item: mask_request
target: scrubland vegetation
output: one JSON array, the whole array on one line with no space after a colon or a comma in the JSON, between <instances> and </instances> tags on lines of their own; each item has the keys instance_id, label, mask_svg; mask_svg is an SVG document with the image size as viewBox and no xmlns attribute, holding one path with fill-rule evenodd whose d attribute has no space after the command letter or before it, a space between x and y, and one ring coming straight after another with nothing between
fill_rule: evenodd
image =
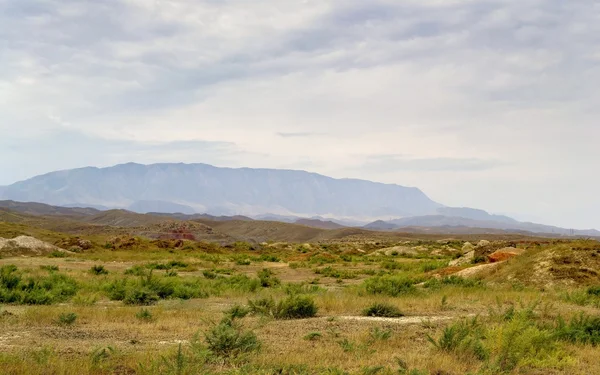
<instances>
[{"instance_id":1,"label":"scrubland vegetation","mask_svg":"<svg viewBox=\"0 0 600 375\"><path fill-rule=\"evenodd\" d=\"M403 374L420 375L481 374L600 374L600 243L591 240L491 241L468 247L463 240L417 240L380 242L367 239L304 244L284 243L235 243L229 246L187 240L172 247L175 241L155 242L141 238L131 240L132 247L113 245L118 242L97 235L88 237L91 248L59 256L11 256L0 259L0 373L5 374ZM523 250L521 254L496 263L489 254L510 253L511 248ZM475 252L464 262L466 250Z\"/></svg>"}]
</instances>

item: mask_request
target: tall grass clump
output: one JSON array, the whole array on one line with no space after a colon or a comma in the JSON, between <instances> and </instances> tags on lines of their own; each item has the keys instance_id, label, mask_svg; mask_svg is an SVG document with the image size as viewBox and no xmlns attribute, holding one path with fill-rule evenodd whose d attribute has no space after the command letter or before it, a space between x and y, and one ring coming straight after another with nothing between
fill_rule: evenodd
<instances>
[{"instance_id":1,"label":"tall grass clump","mask_svg":"<svg viewBox=\"0 0 600 375\"><path fill-rule=\"evenodd\" d=\"M417 289L414 287L415 281L404 276L394 275L386 275L382 276L377 276L366 279L363 283L363 287L368 294L377 295L385 295L395 297L400 295L414 293Z\"/></svg>"},{"instance_id":2,"label":"tall grass clump","mask_svg":"<svg viewBox=\"0 0 600 375\"><path fill-rule=\"evenodd\" d=\"M585 344L590 344L594 346L600 345L600 316L589 316L582 313L575 316L567 323L562 317L557 318L555 329L555 334L558 339L572 343Z\"/></svg>"},{"instance_id":3,"label":"tall grass clump","mask_svg":"<svg viewBox=\"0 0 600 375\"><path fill-rule=\"evenodd\" d=\"M77 293L78 287L76 281L65 275L53 272L46 276L26 276L13 265L0 266L0 303L9 303L33 305L47 305L65 301Z\"/></svg>"},{"instance_id":4,"label":"tall grass clump","mask_svg":"<svg viewBox=\"0 0 600 375\"><path fill-rule=\"evenodd\" d=\"M261 344L254 332L243 330L239 323L232 319L225 319L205 333L205 340L207 347L213 355L228 359L253 352L257 351L261 348Z\"/></svg>"},{"instance_id":5,"label":"tall grass clump","mask_svg":"<svg viewBox=\"0 0 600 375\"><path fill-rule=\"evenodd\" d=\"M404 316L404 314L396 307L392 305L384 303L375 303L363 310L362 315L369 317L382 317L395 318Z\"/></svg>"},{"instance_id":6,"label":"tall grass clump","mask_svg":"<svg viewBox=\"0 0 600 375\"><path fill-rule=\"evenodd\" d=\"M258 277L260 281L261 286L266 288L269 287L274 287L280 285L281 283L280 279L275 276L274 272L269 269L262 269L262 270L258 272Z\"/></svg>"},{"instance_id":7,"label":"tall grass clump","mask_svg":"<svg viewBox=\"0 0 600 375\"><path fill-rule=\"evenodd\" d=\"M302 319L316 316L318 309L314 301L311 297L302 295L292 295L284 299L277 302L271 298L265 298L254 300L249 300L248 303L250 311L256 315L270 316L270 317L281 320L292 319Z\"/></svg>"},{"instance_id":8,"label":"tall grass clump","mask_svg":"<svg viewBox=\"0 0 600 375\"><path fill-rule=\"evenodd\" d=\"M427 280L424 284L424 288L434 289L438 289L445 286L455 286L467 288L472 288L483 287L484 285L483 281L475 279L465 278L455 275L451 275L440 279L434 278Z\"/></svg>"}]
</instances>

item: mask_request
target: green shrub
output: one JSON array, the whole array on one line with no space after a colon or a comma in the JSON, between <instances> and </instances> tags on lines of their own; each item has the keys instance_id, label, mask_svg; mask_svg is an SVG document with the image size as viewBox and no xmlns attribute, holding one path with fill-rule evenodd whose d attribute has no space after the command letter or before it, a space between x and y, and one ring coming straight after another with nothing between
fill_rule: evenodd
<instances>
[{"instance_id":1,"label":"green shrub","mask_svg":"<svg viewBox=\"0 0 600 375\"><path fill-rule=\"evenodd\" d=\"M288 319L300 319L314 317L319 310L311 297L299 295L292 295L283 300L276 302L271 298L265 298L254 300L249 300L248 305L251 313L258 315L269 316L274 318L283 320Z\"/></svg>"},{"instance_id":2,"label":"green shrub","mask_svg":"<svg viewBox=\"0 0 600 375\"><path fill-rule=\"evenodd\" d=\"M204 270L202 273L205 278L208 279L216 279L218 275L214 272L209 270Z\"/></svg>"},{"instance_id":3,"label":"green shrub","mask_svg":"<svg viewBox=\"0 0 600 375\"><path fill-rule=\"evenodd\" d=\"M414 287L415 281L402 276L390 275L386 275L384 276L376 276L365 280L363 284L367 293L377 295L377 294L386 295L394 297L404 294L407 294L415 292L416 288Z\"/></svg>"},{"instance_id":4,"label":"green shrub","mask_svg":"<svg viewBox=\"0 0 600 375\"><path fill-rule=\"evenodd\" d=\"M396 307L392 305L383 303L376 303L363 310L363 316L374 317L387 317L392 318L401 317L405 315Z\"/></svg>"},{"instance_id":5,"label":"green shrub","mask_svg":"<svg viewBox=\"0 0 600 375\"><path fill-rule=\"evenodd\" d=\"M555 330L555 334L558 339L574 343L589 344L595 346L600 345L600 316L591 317L582 313L572 318L568 324L560 317L557 320Z\"/></svg>"},{"instance_id":6,"label":"green shrub","mask_svg":"<svg viewBox=\"0 0 600 375\"><path fill-rule=\"evenodd\" d=\"M317 314L318 309L313 299L307 296L291 296L277 303L273 316L277 319L300 319L313 317Z\"/></svg>"},{"instance_id":7,"label":"green shrub","mask_svg":"<svg viewBox=\"0 0 600 375\"><path fill-rule=\"evenodd\" d=\"M484 337L484 326L475 318L460 321L452 324L444 329L441 336L436 340L428 335L427 338L436 348L442 351L454 353L462 357L473 357L480 360L486 359L489 355L483 344L482 340Z\"/></svg>"},{"instance_id":8,"label":"green shrub","mask_svg":"<svg viewBox=\"0 0 600 375\"><path fill-rule=\"evenodd\" d=\"M63 258L67 257L67 253L61 251L56 250L52 252L48 255L48 257L53 258Z\"/></svg>"},{"instance_id":9,"label":"green shrub","mask_svg":"<svg viewBox=\"0 0 600 375\"><path fill-rule=\"evenodd\" d=\"M77 314L76 314L72 312L68 313L61 313L58 318L56 322L58 324L64 326L70 326L74 324L77 318Z\"/></svg>"},{"instance_id":10,"label":"green shrub","mask_svg":"<svg viewBox=\"0 0 600 375\"><path fill-rule=\"evenodd\" d=\"M259 257L255 258L257 260L255 261L270 262L279 262L281 261L277 256L265 254L261 254Z\"/></svg>"},{"instance_id":11,"label":"green shrub","mask_svg":"<svg viewBox=\"0 0 600 375\"><path fill-rule=\"evenodd\" d=\"M271 270L267 269L262 269L262 270L258 272L258 277L260 281L261 286L266 288L268 287L272 287L280 285L280 281Z\"/></svg>"},{"instance_id":12,"label":"green shrub","mask_svg":"<svg viewBox=\"0 0 600 375\"><path fill-rule=\"evenodd\" d=\"M24 278L22 272L18 271L16 266L12 265L0 266L0 303L10 303L36 305L46 305L59 302L63 302L76 294L78 287L77 282L66 275L52 272L47 276L40 276Z\"/></svg>"},{"instance_id":13,"label":"green shrub","mask_svg":"<svg viewBox=\"0 0 600 375\"><path fill-rule=\"evenodd\" d=\"M564 354L558 345L551 330L537 326L530 313L526 311L517 311L510 320L489 328L485 334L489 344L490 362L488 366L496 372L504 373L509 372L520 366L528 366L542 368L558 368L568 363L568 356Z\"/></svg>"},{"instance_id":14,"label":"green shrub","mask_svg":"<svg viewBox=\"0 0 600 375\"><path fill-rule=\"evenodd\" d=\"M253 331L245 331L237 324L232 320L225 320L220 323L209 330L205 335L205 340L208 348L216 357L233 358L243 354L249 353L260 350L261 344Z\"/></svg>"},{"instance_id":15,"label":"green shrub","mask_svg":"<svg viewBox=\"0 0 600 375\"><path fill-rule=\"evenodd\" d=\"M262 298L254 300L249 300L248 305L251 313L255 315L272 316L275 308L275 302L272 297L270 298Z\"/></svg>"},{"instance_id":16,"label":"green shrub","mask_svg":"<svg viewBox=\"0 0 600 375\"><path fill-rule=\"evenodd\" d=\"M152 321L154 318L150 310L143 308L141 310L136 313L136 318L143 321Z\"/></svg>"},{"instance_id":17,"label":"green shrub","mask_svg":"<svg viewBox=\"0 0 600 375\"><path fill-rule=\"evenodd\" d=\"M103 265L95 265L91 267L90 272L91 274L96 275L106 275L110 272L107 271Z\"/></svg>"},{"instance_id":18,"label":"green shrub","mask_svg":"<svg viewBox=\"0 0 600 375\"><path fill-rule=\"evenodd\" d=\"M225 311L225 316L230 319L236 319L243 318L248 315L251 311L252 310L248 307L242 306L238 304L237 304Z\"/></svg>"},{"instance_id":19,"label":"green shrub","mask_svg":"<svg viewBox=\"0 0 600 375\"><path fill-rule=\"evenodd\" d=\"M135 289L127 289L124 299L123 297L123 302L128 305L150 305L155 303L159 300L159 296L153 291L145 288L139 288Z\"/></svg>"}]
</instances>

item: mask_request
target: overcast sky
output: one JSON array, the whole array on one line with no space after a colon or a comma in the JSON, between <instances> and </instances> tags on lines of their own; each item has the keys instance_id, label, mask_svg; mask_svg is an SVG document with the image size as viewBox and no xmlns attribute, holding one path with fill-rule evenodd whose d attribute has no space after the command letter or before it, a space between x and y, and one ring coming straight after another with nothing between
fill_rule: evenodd
<instances>
[{"instance_id":1,"label":"overcast sky","mask_svg":"<svg viewBox=\"0 0 600 375\"><path fill-rule=\"evenodd\" d=\"M0 0L0 186L53 170L87 166L107 166L125 162L202 162L221 166L301 169L338 177L352 177L419 187L431 198L446 205L475 207L539 222L577 228L600 227L600 3L595 0L253 0L36 0Z\"/></svg>"}]
</instances>

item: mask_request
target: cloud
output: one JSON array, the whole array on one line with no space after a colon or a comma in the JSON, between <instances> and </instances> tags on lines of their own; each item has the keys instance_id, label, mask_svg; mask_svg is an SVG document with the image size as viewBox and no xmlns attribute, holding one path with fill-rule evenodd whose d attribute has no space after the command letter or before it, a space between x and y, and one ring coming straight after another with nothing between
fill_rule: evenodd
<instances>
[{"instance_id":1,"label":"cloud","mask_svg":"<svg viewBox=\"0 0 600 375\"><path fill-rule=\"evenodd\" d=\"M416 158L399 155L372 155L367 158L367 162L361 168L372 170L378 170L382 172L386 172L402 170L424 172L438 172L442 171L465 172L470 172L484 171L508 165L511 163L494 160L490 160L475 158L454 158L450 157L424 158Z\"/></svg>"},{"instance_id":2,"label":"cloud","mask_svg":"<svg viewBox=\"0 0 600 375\"><path fill-rule=\"evenodd\" d=\"M294 138L301 137L299 138L307 137L311 137L324 135L322 133L306 132L277 132L276 134L281 137L286 138Z\"/></svg>"},{"instance_id":3,"label":"cloud","mask_svg":"<svg viewBox=\"0 0 600 375\"><path fill-rule=\"evenodd\" d=\"M546 218L549 223L600 227L597 217L600 198L594 188L600 181L591 172L600 156L598 147L600 106L600 60L596 47L600 41L600 9L594 1L524 0L405 0L306 0L301 2L266 0L172 1L114 0L83 2L74 0L0 1L0 145L1 184L49 170L89 164L102 165L125 161L203 161L226 166L283 167L295 166L338 177L357 177L420 187L444 204L523 213Z\"/></svg>"},{"instance_id":4,"label":"cloud","mask_svg":"<svg viewBox=\"0 0 600 375\"><path fill-rule=\"evenodd\" d=\"M147 163L162 162L194 162L227 165L234 159L244 156L244 152L236 148L235 144L227 142L213 142L198 140L167 142L139 142L128 140L112 140L88 136L76 131L65 129L48 133L35 137L18 138L8 135L0 138L0 147L4 156L0 161L0 168L3 172L0 178L0 185L7 184L53 170L68 169L89 166L110 166L115 164L138 161Z\"/></svg>"}]
</instances>

